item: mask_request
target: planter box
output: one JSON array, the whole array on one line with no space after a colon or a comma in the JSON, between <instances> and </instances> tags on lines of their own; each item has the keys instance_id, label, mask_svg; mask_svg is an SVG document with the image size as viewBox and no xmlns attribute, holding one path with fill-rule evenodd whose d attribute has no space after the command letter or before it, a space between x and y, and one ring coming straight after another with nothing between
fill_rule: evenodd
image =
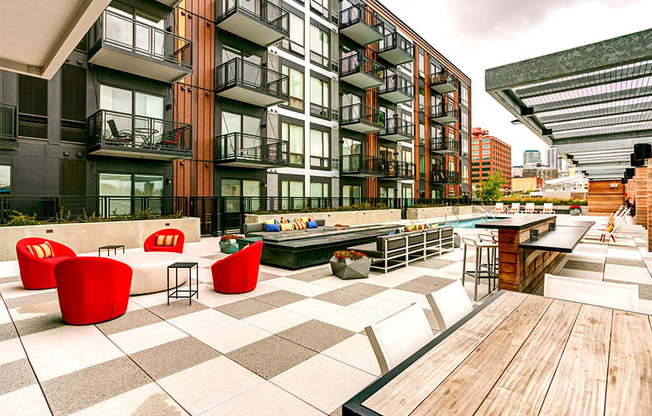
<instances>
[{"instance_id":1,"label":"planter box","mask_svg":"<svg viewBox=\"0 0 652 416\"><path fill-rule=\"evenodd\" d=\"M365 225L383 223L396 223L401 221L401 209L385 209L383 210L343 211L333 212L317 212L289 214L270 214L262 215L248 214L245 219L245 223L259 223L270 219L289 218L312 217L316 219L325 219L325 226L333 226L336 224L341 224L353 226L358 225Z\"/></svg>"},{"instance_id":2,"label":"planter box","mask_svg":"<svg viewBox=\"0 0 652 416\"><path fill-rule=\"evenodd\" d=\"M237 244L237 239L228 239L230 240L220 241L219 243L220 251L223 253L228 254L232 254L238 251L239 250L239 246Z\"/></svg>"},{"instance_id":3,"label":"planter box","mask_svg":"<svg viewBox=\"0 0 652 416\"><path fill-rule=\"evenodd\" d=\"M184 218L123 221L89 223L51 224L28 226L0 227L0 261L15 260L16 256L15 245L21 239L27 237L40 237L56 241L66 245L71 248L77 253L97 253L97 248L104 245L115 244L124 244L126 248L133 248L142 247L146 238L153 233L164 228L175 228L180 230L185 234L185 243L200 242L200 219L192 217Z\"/></svg>"},{"instance_id":4,"label":"planter box","mask_svg":"<svg viewBox=\"0 0 652 416\"><path fill-rule=\"evenodd\" d=\"M345 262L339 262L334 256L330 260L331 269L333 274L343 280L354 279L367 278L369 274L371 262L369 258L365 257L357 260L345 259Z\"/></svg>"}]
</instances>

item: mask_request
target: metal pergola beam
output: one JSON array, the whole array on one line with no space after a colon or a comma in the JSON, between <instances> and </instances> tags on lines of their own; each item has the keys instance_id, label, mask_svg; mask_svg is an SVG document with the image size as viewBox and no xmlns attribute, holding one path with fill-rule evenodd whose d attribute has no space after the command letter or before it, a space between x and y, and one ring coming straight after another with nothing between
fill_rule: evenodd
<instances>
[{"instance_id":1,"label":"metal pergola beam","mask_svg":"<svg viewBox=\"0 0 652 416\"><path fill-rule=\"evenodd\" d=\"M540 113L537 116L542 123L556 123L572 121L579 121L593 118L619 115L623 115L650 110L652 109L652 100L643 103L631 104L626 105L587 110L548 116Z\"/></svg>"},{"instance_id":2,"label":"metal pergola beam","mask_svg":"<svg viewBox=\"0 0 652 416\"><path fill-rule=\"evenodd\" d=\"M581 121L575 122L571 121L566 123L566 127L562 127L548 126L552 129L553 133L587 129L620 125L623 125L639 123L650 121L652 121L652 112L649 111L641 113L642 117L637 120L628 120L624 121L620 119L616 118L610 121L606 121L605 119L598 119L594 121L601 124L577 125L583 123L590 123Z\"/></svg>"},{"instance_id":3,"label":"metal pergola beam","mask_svg":"<svg viewBox=\"0 0 652 416\"><path fill-rule=\"evenodd\" d=\"M590 105L594 105L629 100L633 98L640 98L652 96L652 86L625 89L616 93L610 92L583 97L559 101L555 101L548 103L536 105L533 106L534 112L536 113L575 108Z\"/></svg>"},{"instance_id":4,"label":"metal pergola beam","mask_svg":"<svg viewBox=\"0 0 652 416\"><path fill-rule=\"evenodd\" d=\"M559 147L559 153L571 153L582 151L619 149L633 149L633 145L637 143L648 143L652 142L652 130L637 130L639 131L617 133L596 135L590 135L577 137L558 139L555 140L555 145ZM598 142L600 147L595 147ZM576 145L570 147L565 145Z\"/></svg>"}]
</instances>

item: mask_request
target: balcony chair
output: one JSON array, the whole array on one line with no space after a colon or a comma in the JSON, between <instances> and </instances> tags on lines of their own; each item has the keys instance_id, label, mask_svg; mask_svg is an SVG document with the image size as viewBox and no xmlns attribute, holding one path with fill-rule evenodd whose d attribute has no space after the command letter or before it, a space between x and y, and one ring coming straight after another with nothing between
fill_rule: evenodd
<instances>
[{"instance_id":1,"label":"balcony chair","mask_svg":"<svg viewBox=\"0 0 652 416\"><path fill-rule=\"evenodd\" d=\"M457 280L452 283L439 290L426 295L428 301L434 313L441 332L453 325L473 310L471 302L460 280Z\"/></svg>"},{"instance_id":2,"label":"balcony chair","mask_svg":"<svg viewBox=\"0 0 652 416\"><path fill-rule=\"evenodd\" d=\"M168 228L160 230L150 235L144 242L144 252L170 252L183 253L184 244L185 240L185 236L183 232L177 229Z\"/></svg>"},{"instance_id":3,"label":"balcony chair","mask_svg":"<svg viewBox=\"0 0 652 416\"><path fill-rule=\"evenodd\" d=\"M611 308L621 309L635 312L639 312L639 287L635 284L625 284L599 281L546 274L544 284L544 296L568 301L584 303Z\"/></svg>"},{"instance_id":4,"label":"balcony chair","mask_svg":"<svg viewBox=\"0 0 652 416\"><path fill-rule=\"evenodd\" d=\"M112 136L111 138L118 141L129 141L129 142L133 141L133 136L131 130L119 130L116 125L115 120L111 119L107 121L107 123L110 129Z\"/></svg>"},{"instance_id":5,"label":"balcony chair","mask_svg":"<svg viewBox=\"0 0 652 416\"><path fill-rule=\"evenodd\" d=\"M165 147L167 148L172 147L176 148L179 147L179 142L183 129L175 129L165 135L157 144L160 147Z\"/></svg>"},{"instance_id":6,"label":"balcony chair","mask_svg":"<svg viewBox=\"0 0 652 416\"><path fill-rule=\"evenodd\" d=\"M123 315L126 311L128 304L133 272L132 268L126 264L110 258L86 257L80 257L66 260L59 263L54 269L54 273L56 280L58 299L63 320L68 324L77 325L86 325L106 321Z\"/></svg>"},{"instance_id":7,"label":"balcony chair","mask_svg":"<svg viewBox=\"0 0 652 416\"><path fill-rule=\"evenodd\" d=\"M263 241L258 241L253 244L222 259L218 260L211 266L211 270L213 282L213 287L216 292L230 294L244 293L249 292L255 289L257 285Z\"/></svg>"},{"instance_id":8,"label":"balcony chair","mask_svg":"<svg viewBox=\"0 0 652 416\"><path fill-rule=\"evenodd\" d=\"M414 303L408 307L376 323L365 328L366 333L378 361L382 374L386 373L425 345L433 339L432 329L420 304Z\"/></svg>"},{"instance_id":9,"label":"balcony chair","mask_svg":"<svg viewBox=\"0 0 652 416\"><path fill-rule=\"evenodd\" d=\"M57 287L54 274L54 267L59 263L68 259L77 257L75 252L68 247L58 242L37 237L24 238L17 242L16 247L17 259L20 271L20 278L25 289L45 289ZM46 252L39 248L33 248L36 246L40 246L47 243L52 250L46 249Z\"/></svg>"}]
</instances>

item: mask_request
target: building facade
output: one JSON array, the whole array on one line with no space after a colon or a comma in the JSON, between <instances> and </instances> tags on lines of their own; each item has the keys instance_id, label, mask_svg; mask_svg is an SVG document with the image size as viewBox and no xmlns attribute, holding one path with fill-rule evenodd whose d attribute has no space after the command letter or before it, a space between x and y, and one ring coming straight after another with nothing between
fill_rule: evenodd
<instances>
[{"instance_id":1,"label":"building facade","mask_svg":"<svg viewBox=\"0 0 652 416\"><path fill-rule=\"evenodd\" d=\"M509 193L511 190L512 170L511 163L511 146L499 139L489 134L488 130L480 128L473 128L471 144L471 185L473 189L478 188L483 180L496 173L498 173L505 181L503 188L504 192Z\"/></svg>"},{"instance_id":2,"label":"building facade","mask_svg":"<svg viewBox=\"0 0 652 416\"><path fill-rule=\"evenodd\" d=\"M562 161L559 157L559 149L556 145L551 147L546 150L546 156L547 164L548 168L553 169L561 170L561 161Z\"/></svg>"},{"instance_id":3,"label":"building facade","mask_svg":"<svg viewBox=\"0 0 652 416\"><path fill-rule=\"evenodd\" d=\"M541 156L540 152L537 150L526 150L523 154L523 166L528 167L536 167L536 166L541 164L542 163Z\"/></svg>"},{"instance_id":4,"label":"building facade","mask_svg":"<svg viewBox=\"0 0 652 416\"><path fill-rule=\"evenodd\" d=\"M377 1L362 2L329 0L298 1L172 0L126 0L113 2L51 81L5 72L0 73L0 99L3 123L0 156L0 178L7 178L11 195L99 195L229 197L246 202L248 210L302 207L307 196L317 203L326 198L340 197L346 204L361 198L459 197L469 194L470 79L432 46ZM240 201L225 210L243 209ZM125 211L130 207L108 207Z\"/></svg>"}]
</instances>

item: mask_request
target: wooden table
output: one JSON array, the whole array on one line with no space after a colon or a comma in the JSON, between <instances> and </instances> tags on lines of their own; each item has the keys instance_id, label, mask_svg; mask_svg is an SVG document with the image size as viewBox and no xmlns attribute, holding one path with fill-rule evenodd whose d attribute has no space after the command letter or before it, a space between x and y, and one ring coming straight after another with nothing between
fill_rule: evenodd
<instances>
[{"instance_id":1,"label":"wooden table","mask_svg":"<svg viewBox=\"0 0 652 416\"><path fill-rule=\"evenodd\" d=\"M343 406L343 416L360 415L416 416L421 415L615 415L652 415L652 316L513 292L501 291L458 323L444 332L415 354L361 392Z\"/></svg>"}]
</instances>

